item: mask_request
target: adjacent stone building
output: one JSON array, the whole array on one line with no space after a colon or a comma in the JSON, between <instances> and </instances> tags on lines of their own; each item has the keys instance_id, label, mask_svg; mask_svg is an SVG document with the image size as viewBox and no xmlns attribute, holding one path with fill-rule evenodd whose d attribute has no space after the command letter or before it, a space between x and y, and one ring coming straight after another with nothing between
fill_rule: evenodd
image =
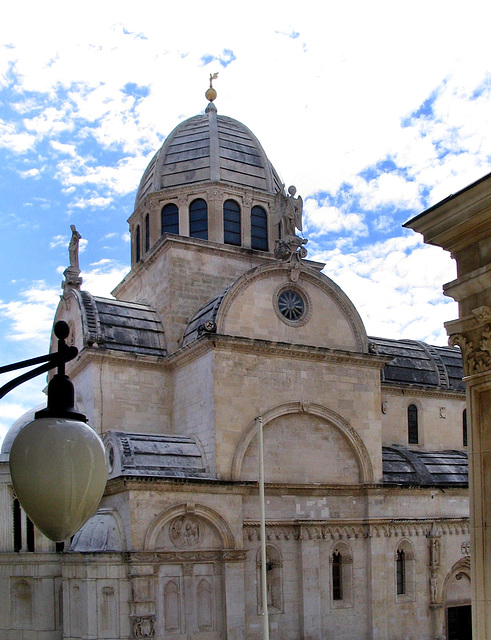
<instances>
[{"instance_id":1,"label":"adjacent stone building","mask_svg":"<svg viewBox=\"0 0 491 640\"><path fill-rule=\"evenodd\" d=\"M301 231L302 202L293 187L286 191L256 137L241 123L219 114L211 101L204 113L178 124L143 174L130 222L132 269L114 291L115 300L96 297L83 289L78 264L76 229L56 320L66 319L80 356L66 368L75 385L78 407L106 442L110 478L99 511L72 540L56 546L33 529L12 493L7 464L11 442L28 417L15 422L3 444L0 471L0 636L3 640L156 638L170 640L253 640L261 638L260 544L256 418L263 418L266 492L267 582L270 637L279 640L426 640L462 638L470 617L470 577L465 398L460 350L412 341L368 337L359 314L344 292L322 271L323 265L309 260Z\"/></svg>"}]
</instances>

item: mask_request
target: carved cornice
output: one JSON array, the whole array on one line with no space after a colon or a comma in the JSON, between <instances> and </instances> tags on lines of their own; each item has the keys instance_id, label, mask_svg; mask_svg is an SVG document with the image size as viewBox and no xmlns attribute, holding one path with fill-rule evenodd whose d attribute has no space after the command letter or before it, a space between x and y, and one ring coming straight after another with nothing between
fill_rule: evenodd
<instances>
[{"instance_id":1,"label":"carved cornice","mask_svg":"<svg viewBox=\"0 0 491 640\"><path fill-rule=\"evenodd\" d=\"M394 396L429 397L439 397L447 399L455 399L460 400L465 399L465 391L458 391L454 389L447 389L427 387L420 388L410 384L404 385L385 382L381 384L381 390L383 394Z\"/></svg>"},{"instance_id":2,"label":"carved cornice","mask_svg":"<svg viewBox=\"0 0 491 640\"><path fill-rule=\"evenodd\" d=\"M436 519L419 520L387 519L315 521L271 521L266 523L266 537L268 541L283 540L324 540L355 539L373 537L396 537L429 536L436 522L442 535L469 534L469 518L464 518ZM260 523L255 521L245 521L244 526L244 536L247 541L260 541Z\"/></svg>"},{"instance_id":3,"label":"carved cornice","mask_svg":"<svg viewBox=\"0 0 491 640\"><path fill-rule=\"evenodd\" d=\"M149 564L156 565L174 563L185 563L208 562L217 561L230 563L246 561L246 552L242 550L221 550L201 551L192 550L188 551L164 552L128 552L124 554L127 562L133 564Z\"/></svg>"}]
</instances>

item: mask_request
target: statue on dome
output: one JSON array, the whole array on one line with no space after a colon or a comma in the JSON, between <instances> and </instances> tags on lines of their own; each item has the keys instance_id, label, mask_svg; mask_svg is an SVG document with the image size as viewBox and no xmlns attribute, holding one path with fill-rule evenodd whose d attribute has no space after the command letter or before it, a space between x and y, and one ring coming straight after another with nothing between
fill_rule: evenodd
<instances>
[{"instance_id":1,"label":"statue on dome","mask_svg":"<svg viewBox=\"0 0 491 640\"><path fill-rule=\"evenodd\" d=\"M70 227L72 234L68 249L69 253L70 269L77 269L80 273L79 264L79 242L82 237L73 224Z\"/></svg>"},{"instance_id":2,"label":"statue on dome","mask_svg":"<svg viewBox=\"0 0 491 640\"><path fill-rule=\"evenodd\" d=\"M72 234L68 247L69 259L69 265L64 272L65 279L62 285L62 289L71 288L75 288L79 290L83 281L80 276L79 257L79 244L82 237L73 224L70 227Z\"/></svg>"},{"instance_id":3,"label":"statue on dome","mask_svg":"<svg viewBox=\"0 0 491 640\"><path fill-rule=\"evenodd\" d=\"M292 185L288 189L288 196L281 192L277 193L275 200L275 212L274 219L275 223L280 225L280 239L276 241L275 252L275 256L279 259L305 258L308 252L303 245L309 241L301 237L296 234L296 229L302 232L302 224L303 202L301 196L296 196L296 187Z\"/></svg>"}]
</instances>

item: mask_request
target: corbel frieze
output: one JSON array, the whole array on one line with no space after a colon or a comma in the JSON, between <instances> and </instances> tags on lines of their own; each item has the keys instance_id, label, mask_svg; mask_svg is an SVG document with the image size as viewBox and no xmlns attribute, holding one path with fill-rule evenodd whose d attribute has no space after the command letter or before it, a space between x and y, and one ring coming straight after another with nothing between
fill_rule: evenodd
<instances>
[{"instance_id":1,"label":"corbel frieze","mask_svg":"<svg viewBox=\"0 0 491 640\"><path fill-rule=\"evenodd\" d=\"M266 524L266 541L271 542L285 540L345 540L372 537L439 537L443 535L457 535L470 533L468 519L460 519L438 522L438 534L433 521L392 521L388 519L382 519L377 521L364 522L330 523L317 521L310 523L276 523ZM249 521L244 528L244 536L246 541L261 541L259 523Z\"/></svg>"}]
</instances>

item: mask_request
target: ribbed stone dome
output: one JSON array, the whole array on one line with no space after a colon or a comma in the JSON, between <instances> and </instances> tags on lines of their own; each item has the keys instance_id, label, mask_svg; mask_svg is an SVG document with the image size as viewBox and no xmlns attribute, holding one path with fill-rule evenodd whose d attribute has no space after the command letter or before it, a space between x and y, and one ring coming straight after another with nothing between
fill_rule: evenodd
<instances>
[{"instance_id":1,"label":"ribbed stone dome","mask_svg":"<svg viewBox=\"0 0 491 640\"><path fill-rule=\"evenodd\" d=\"M274 194L282 189L282 184L275 170L269 161L260 143L251 131L241 123L229 117L218 115L214 105L210 104L203 115L199 115L186 120L178 125L169 135L163 145L150 162L140 182L135 203L135 210L148 194L168 188L207 182L224 182L235 186L251 188Z\"/></svg>"}]
</instances>

